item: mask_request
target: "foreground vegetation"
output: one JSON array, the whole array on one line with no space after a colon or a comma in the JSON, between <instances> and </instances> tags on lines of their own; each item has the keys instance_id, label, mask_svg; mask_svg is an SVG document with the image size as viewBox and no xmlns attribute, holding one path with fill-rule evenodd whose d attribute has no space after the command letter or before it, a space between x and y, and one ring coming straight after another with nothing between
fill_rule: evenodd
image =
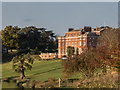
<instances>
[{"instance_id":1,"label":"foreground vegetation","mask_svg":"<svg viewBox=\"0 0 120 90\"><path fill-rule=\"evenodd\" d=\"M61 85L61 89L63 87L68 87L77 88L77 87L81 88L88 87L86 88L95 87L102 87L102 85L104 84L103 88L104 87L111 88L117 88L117 84L118 84L117 80L118 76L117 72L116 72L112 69L107 69L107 71L104 75L100 69L97 72L96 70L97 75L94 77L89 78L89 79L82 74L83 73L77 72L77 73L73 75L68 78L65 78L63 72L62 74L63 68L63 66L61 64L61 60L50 60L48 61L34 61L33 67L31 71L27 70L28 71L25 71L26 78L22 80L20 80L20 73L16 73L13 69L12 66L12 62L4 63L2 66L2 83L3 88L20 88L22 86L30 88L32 88L32 87L35 82L35 86L36 88L47 87L58 87L59 84L58 81L59 78L62 78L63 81ZM19 86L17 85L21 83L22 83L20 87L20 84Z\"/></svg>"},{"instance_id":2,"label":"foreground vegetation","mask_svg":"<svg viewBox=\"0 0 120 90\"><path fill-rule=\"evenodd\" d=\"M44 82L49 80L47 79L53 78L57 80L60 78L63 78L62 72L63 68L61 65L60 61L62 60L51 60L49 61L34 61L33 67L31 71L27 70L28 71L25 71L26 78L29 78L31 80L40 81ZM3 88L7 87L6 88L12 87L10 88L12 88L16 86L17 87L16 85L18 84L14 83L15 82L13 81L18 79L19 81L20 73L16 73L13 69L12 66L12 62L7 62L9 63L4 63L2 66L2 76L3 80L5 80L8 82L3 82ZM79 79L79 74L75 75L70 78L74 78ZM9 82L11 83L8 83Z\"/></svg>"}]
</instances>

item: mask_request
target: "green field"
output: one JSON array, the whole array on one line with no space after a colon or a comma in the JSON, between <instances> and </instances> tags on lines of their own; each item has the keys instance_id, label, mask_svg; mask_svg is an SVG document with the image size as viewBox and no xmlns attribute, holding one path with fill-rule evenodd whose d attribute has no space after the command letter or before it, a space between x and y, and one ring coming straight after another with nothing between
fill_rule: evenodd
<instances>
[{"instance_id":1,"label":"green field","mask_svg":"<svg viewBox=\"0 0 120 90\"><path fill-rule=\"evenodd\" d=\"M61 60L50 60L48 61L35 61L33 65L33 67L31 71L30 70L26 70L25 73L26 77L29 77L31 81L32 80L41 81L46 81L50 78L56 78L54 79L63 78L63 72L62 74L63 68L61 64ZM11 80L15 78L19 78L20 74L20 73L15 72L13 68L12 67L12 62L10 62L2 64L2 78L5 79L9 79ZM3 87L14 87L17 86L13 84L15 83L3 83ZM77 79L79 79L79 73L77 74L70 77L70 78Z\"/></svg>"}]
</instances>

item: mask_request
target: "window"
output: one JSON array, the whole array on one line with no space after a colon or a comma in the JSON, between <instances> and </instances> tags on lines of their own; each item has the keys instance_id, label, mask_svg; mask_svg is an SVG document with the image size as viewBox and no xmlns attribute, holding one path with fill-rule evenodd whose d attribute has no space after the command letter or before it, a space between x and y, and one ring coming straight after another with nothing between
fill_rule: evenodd
<instances>
[{"instance_id":1,"label":"window","mask_svg":"<svg viewBox=\"0 0 120 90\"><path fill-rule=\"evenodd\" d=\"M99 42L97 42L97 45L99 45Z\"/></svg>"},{"instance_id":2,"label":"window","mask_svg":"<svg viewBox=\"0 0 120 90\"><path fill-rule=\"evenodd\" d=\"M74 35L77 36L77 33Z\"/></svg>"},{"instance_id":3,"label":"window","mask_svg":"<svg viewBox=\"0 0 120 90\"><path fill-rule=\"evenodd\" d=\"M85 40L85 37L83 37L83 40Z\"/></svg>"},{"instance_id":4,"label":"window","mask_svg":"<svg viewBox=\"0 0 120 90\"><path fill-rule=\"evenodd\" d=\"M79 43L81 47L81 40Z\"/></svg>"},{"instance_id":5,"label":"window","mask_svg":"<svg viewBox=\"0 0 120 90\"><path fill-rule=\"evenodd\" d=\"M50 55L49 57L51 57Z\"/></svg>"},{"instance_id":6,"label":"window","mask_svg":"<svg viewBox=\"0 0 120 90\"><path fill-rule=\"evenodd\" d=\"M64 49L63 48L62 53L64 53Z\"/></svg>"},{"instance_id":7,"label":"window","mask_svg":"<svg viewBox=\"0 0 120 90\"><path fill-rule=\"evenodd\" d=\"M67 44L66 42L66 46L67 48Z\"/></svg>"},{"instance_id":8,"label":"window","mask_svg":"<svg viewBox=\"0 0 120 90\"><path fill-rule=\"evenodd\" d=\"M64 43L62 43L62 46L64 46Z\"/></svg>"},{"instance_id":9,"label":"window","mask_svg":"<svg viewBox=\"0 0 120 90\"><path fill-rule=\"evenodd\" d=\"M91 40L91 37L90 38Z\"/></svg>"},{"instance_id":10,"label":"window","mask_svg":"<svg viewBox=\"0 0 120 90\"><path fill-rule=\"evenodd\" d=\"M69 45L70 47L70 43L69 41Z\"/></svg>"},{"instance_id":11,"label":"window","mask_svg":"<svg viewBox=\"0 0 120 90\"><path fill-rule=\"evenodd\" d=\"M59 46L60 48L60 44L59 42Z\"/></svg>"},{"instance_id":12,"label":"window","mask_svg":"<svg viewBox=\"0 0 120 90\"><path fill-rule=\"evenodd\" d=\"M59 52L60 54L60 49Z\"/></svg>"},{"instance_id":13,"label":"window","mask_svg":"<svg viewBox=\"0 0 120 90\"><path fill-rule=\"evenodd\" d=\"M95 46L95 43L93 43L93 46Z\"/></svg>"},{"instance_id":14,"label":"window","mask_svg":"<svg viewBox=\"0 0 120 90\"><path fill-rule=\"evenodd\" d=\"M72 36L73 38L73 33Z\"/></svg>"},{"instance_id":15,"label":"window","mask_svg":"<svg viewBox=\"0 0 120 90\"><path fill-rule=\"evenodd\" d=\"M92 38L95 39L95 37Z\"/></svg>"},{"instance_id":16,"label":"window","mask_svg":"<svg viewBox=\"0 0 120 90\"><path fill-rule=\"evenodd\" d=\"M76 41L75 43L75 47L77 45Z\"/></svg>"},{"instance_id":17,"label":"window","mask_svg":"<svg viewBox=\"0 0 120 90\"><path fill-rule=\"evenodd\" d=\"M91 46L91 42L89 42L89 46Z\"/></svg>"},{"instance_id":18,"label":"window","mask_svg":"<svg viewBox=\"0 0 120 90\"><path fill-rule=\"evenodd\" d=\"M72 45L73 47L73 43L72 41Z\"/></svg>"},{"instance_id":19,"label":"window","mask_svg":"<svg viewBox=\"0 0 120 90\"><path fill-rule=\"evenodd\" d=\"M64 41L64 40L65 39L61 40Z\"/></svg>"},{"instance_id":20,"label":"window","mask_svg":"<svg viewBox=\"0 0 120 90\"><path fill-rule=\"evenodd\" d=\"M83 42L83 46L85 46L85 42Z\"/></svg>"}]
</instances>

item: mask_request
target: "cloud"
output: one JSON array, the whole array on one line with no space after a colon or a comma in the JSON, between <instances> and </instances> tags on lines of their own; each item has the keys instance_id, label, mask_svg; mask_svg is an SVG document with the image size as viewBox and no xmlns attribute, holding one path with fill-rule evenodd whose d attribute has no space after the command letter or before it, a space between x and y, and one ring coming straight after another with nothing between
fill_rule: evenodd
<instances>
[{"instance_id":1,"label":"cloud","mask_svg":"<svg viewBox=\"0 0 120 90\"><path fill-rule=\"evenodd\" d=\"M31 22L33 20L28 18L23 20L26 22Z\"/></svg>"}]
</instances>

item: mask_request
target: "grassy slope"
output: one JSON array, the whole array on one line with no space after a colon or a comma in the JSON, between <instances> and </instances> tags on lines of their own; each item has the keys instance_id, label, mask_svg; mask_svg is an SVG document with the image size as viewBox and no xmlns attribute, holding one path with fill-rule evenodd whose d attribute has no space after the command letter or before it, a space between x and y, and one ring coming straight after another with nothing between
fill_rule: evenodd
<instances>
[{"instance_id":1,"label":"grassy slope","mask_svg":"<svg viewBox=\"0 0 120 90\"><path fill-rule=\"evenodd\" d=\"M26 76L31 78L31 80L42 81L46 81L50 78L54 78L57 79L61 77L62 79L63 77L62 73L63 67L61 65L60 60L51 60L49 61L36 61L34 62L32 70L30 72L29 70L25 71L25 74ZM2 64L2 76L3 80L5 78L10 78L11 81L14 77L19 77L20 75L20 73L16 73L13 69L12 66L12 62L8 62L10 63L6 63ZM110 77L108 74L112 75L110 74L112 73L109 73L105 75L104 77L104 75L100 76L103 78L100 80L104 81L103 77L104 78L108 79L106 78L109 77L107 78L112 78L107 80L106 80L105 84L106 83L108 82L112 82L110 83L112 85L111 83L113 82L109 81L111 80L114 81L117 76L114 75ZM15 87L17 88L16 83L11 82L9 83L3 82L3 87L6 88L14 88L12 87L16 88ZM70 79L79 79L82 74L78 73L69 78ZM82 77L83 81L85 78L86 77ZM112 77L114 76L115 78ZM107 77L105 76L107 75ZM95 78L94 76L93 78ZM114 84L114 82L112 83ZM78 82L79 84L79 81Z\"/></svg>"},{"instance_id":2,"label":"grassy slope","mask_svg":"<svg viewBox=\"0 0 120 90\"><path fill-rule=\"evenodd\" d=\"M60 60L54 60L50 61L36 61L34 62L32 70L30 72L29 70L25 71L25 75L31 78L31 80L36 80L45 81L49 79L49 78L53 78L58 79L59 77L63 78L62 72L63 68L61 65ZM12 62L8 62L10 63L4 63L2 66L2 78L13 78L17 76L17 77L20 76L20 73L15 72L12 67ZM79 74L75 75L70 78L79 78Z\"/></svg>"}]
</instances>

